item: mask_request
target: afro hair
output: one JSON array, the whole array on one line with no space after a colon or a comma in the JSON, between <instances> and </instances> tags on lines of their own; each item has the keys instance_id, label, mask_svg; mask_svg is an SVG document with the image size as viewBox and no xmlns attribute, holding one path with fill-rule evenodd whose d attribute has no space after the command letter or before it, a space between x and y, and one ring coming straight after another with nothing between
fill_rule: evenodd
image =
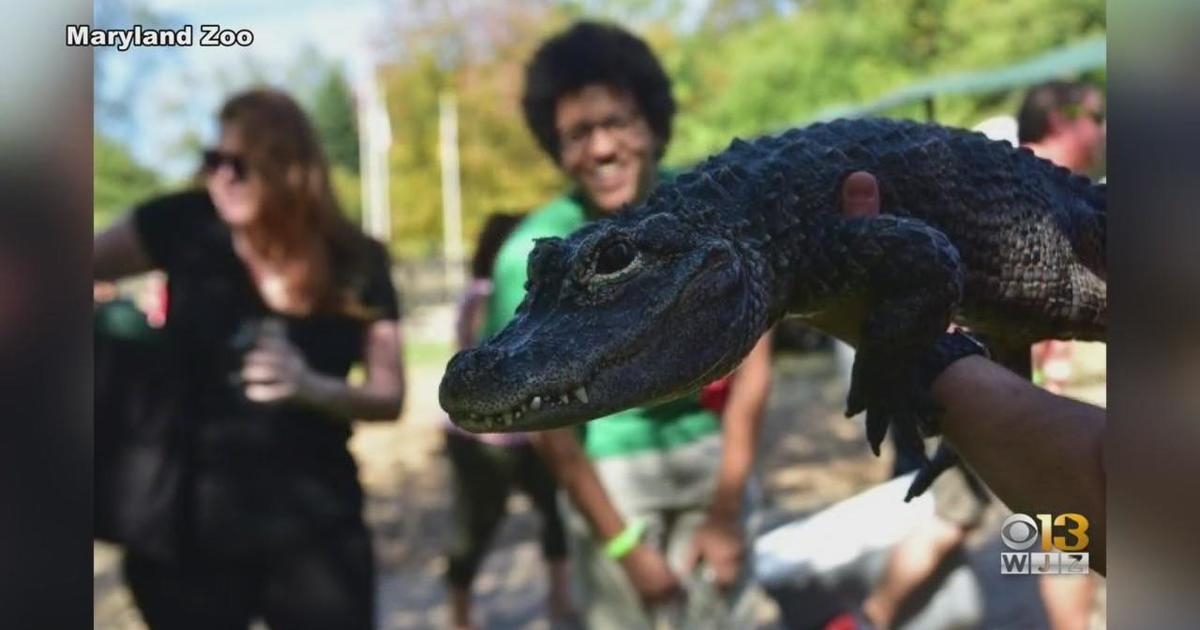
<instances>
[{"instance_id":1,"label":"afro hair","mask_svg":"<svg viewBox=\"0 0 1200 630\"><path fill-rule=\"evenodd\" d=\"M671 123L676 107L668 79L658 60L645 42L619 27L602 23L583 21L544 42L526 67L526 81L522 104L526 122L543 149L557 162L560 157L559 137L555 125L556 105L562 96L596 84L608 85L632 94L642 114L659 141L655 158L661 158L671 137Z\"/></svg>"}]
</instances>

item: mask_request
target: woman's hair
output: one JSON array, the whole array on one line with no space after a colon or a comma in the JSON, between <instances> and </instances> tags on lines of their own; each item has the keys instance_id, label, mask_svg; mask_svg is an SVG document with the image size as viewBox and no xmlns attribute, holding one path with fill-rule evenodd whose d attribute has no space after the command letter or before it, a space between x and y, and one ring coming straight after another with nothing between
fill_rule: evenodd
<instances>
[{"instance_id":1,"label":"woman's hair","mask_svg":"<svg viewBox=\"0 0 1200 630\"><path fill-rule=\"evenodd\" d=\"M224 104L218 116L222 131L232 131L239 136L242 156L250 172L260 177L263 192L257 221L247 232L253 247L270 261L281 264L289 293L306 298L314 312L352 312L359 302L350 289L366 273L364 255L372 243L359 229L345 218L332 192L328 165L315 131L305 113L291 97L277 89L257 88L235 95Z\"/></svg>"},{"instance_id":2,"label":"woman's hair","mask_svg":"<svg viewBox=\"0 0 1200 630\"><path fill-rule=\"evenodd\" d=\"M559 136L555 126L555 114L558 101L562 96L596 84L611 86L632 95L641 113L659 141L656 158L661 158L670 139L672 120L676 107L667 76L658 60L644 41L617 26L593 22L583 21L543 43L526 67L526 83L522 104L526 121L541 146L557 164L560 158Z\"/></svg>"},{"instance_id":3,"label":"woman's hair","mask_svg":"<svg viewBox=\"0 0 1200 630\"><path fill-rule=\"evenodd\" d=\"M506 240L523 218L522 214L492 213L487 219L480 233L471 262L471 276L476 279L491 279L495 261L501 247Z\"/></svg>"}]
</instances>

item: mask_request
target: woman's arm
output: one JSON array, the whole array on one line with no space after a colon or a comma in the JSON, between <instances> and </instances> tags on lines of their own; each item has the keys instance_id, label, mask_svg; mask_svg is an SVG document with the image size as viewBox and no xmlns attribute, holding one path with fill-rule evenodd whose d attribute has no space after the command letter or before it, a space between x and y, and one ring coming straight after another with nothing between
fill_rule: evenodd
<instances>
[{"instance_id":1,"label":"woman's arm","mask_svg":"<svg viewBox=\"0 0 1200 630\"><path fill-rule=\"evenodd\" d=\"M132 214L126 214L94 237L93 256L93 280L113 280L151 270L155 268L141 241L134 224Z\"/></svg>"},{"instance_id":2,"label":"woman's arm","mask_svg":"<svg viewBox=\"0 0 1200 630\"><path fill-rule=\"evenodd\" d=\"M242 372L246 396L249 400L265 403L291 402L318 409L343 420L394 420L400 415L405 392L400 329L398 320L380 320L369 325L364 343L365 382L361 385L352 385L341 379L316 372L309 367L300 352L282 336L263 337L256 348L247 354Z\"/></svg>"}]
</instances>

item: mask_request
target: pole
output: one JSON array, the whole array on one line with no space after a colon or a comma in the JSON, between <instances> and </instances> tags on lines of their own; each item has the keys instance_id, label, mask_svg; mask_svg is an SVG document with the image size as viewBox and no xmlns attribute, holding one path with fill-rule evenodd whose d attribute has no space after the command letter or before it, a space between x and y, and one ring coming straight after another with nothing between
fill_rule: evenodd
<instances>
[{"instance_id":1,"label":"pole","mask_svg":"<svg viewBox=\"0 0 1200 630\"><path fill-rule=\"evenodd\" d=\"M391 141L391 131L382 94L379 90L374 65L364 61L358 82L357 107L360 147L361 185L363 204L362 221L364 232L386 243L390 242L392 234L388 170L388 157Z\"/></svg>"},{"instance_id":2,"label":"pole","mask_svg":"<svg viewBox=\"0 0 1200 630\"><path fill-rule=\"evenodd\" d=\"M461 218L461 192L459 174L457 111L455 99L451 92L443 92L439 99L439 142L440 148L444 243L444 255L445 273L449 288L456 293L466 285L462 267L463 257Z\"/></svg>"}]
</instances>

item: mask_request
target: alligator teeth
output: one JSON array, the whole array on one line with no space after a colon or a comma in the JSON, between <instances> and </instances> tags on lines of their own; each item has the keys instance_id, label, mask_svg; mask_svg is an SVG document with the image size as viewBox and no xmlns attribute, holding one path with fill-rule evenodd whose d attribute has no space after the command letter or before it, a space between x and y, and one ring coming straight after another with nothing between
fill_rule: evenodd
<instances>
[{"instance_id":1,"label":"alligator teeth","mask_svg":"<svg viewBox=\"0 0 1200 630\"><path fill-rule=\"evenodd\" d=\"M580 386L574 390L574 394L577 399L584 404L588 403L588 399L586 391L584 386Z\"/></svg>"},{"instance_id":2,"label":"alligator teeth","mask_svg":"<svg viewBox=\"0 0 1200 630\"><path fill-rule=\"evenodd\" d=\"M530 408L535 411L540 409L542 404L542 400L540 396L534 396L530 403Z\"/></svg>"}]
</instances>

